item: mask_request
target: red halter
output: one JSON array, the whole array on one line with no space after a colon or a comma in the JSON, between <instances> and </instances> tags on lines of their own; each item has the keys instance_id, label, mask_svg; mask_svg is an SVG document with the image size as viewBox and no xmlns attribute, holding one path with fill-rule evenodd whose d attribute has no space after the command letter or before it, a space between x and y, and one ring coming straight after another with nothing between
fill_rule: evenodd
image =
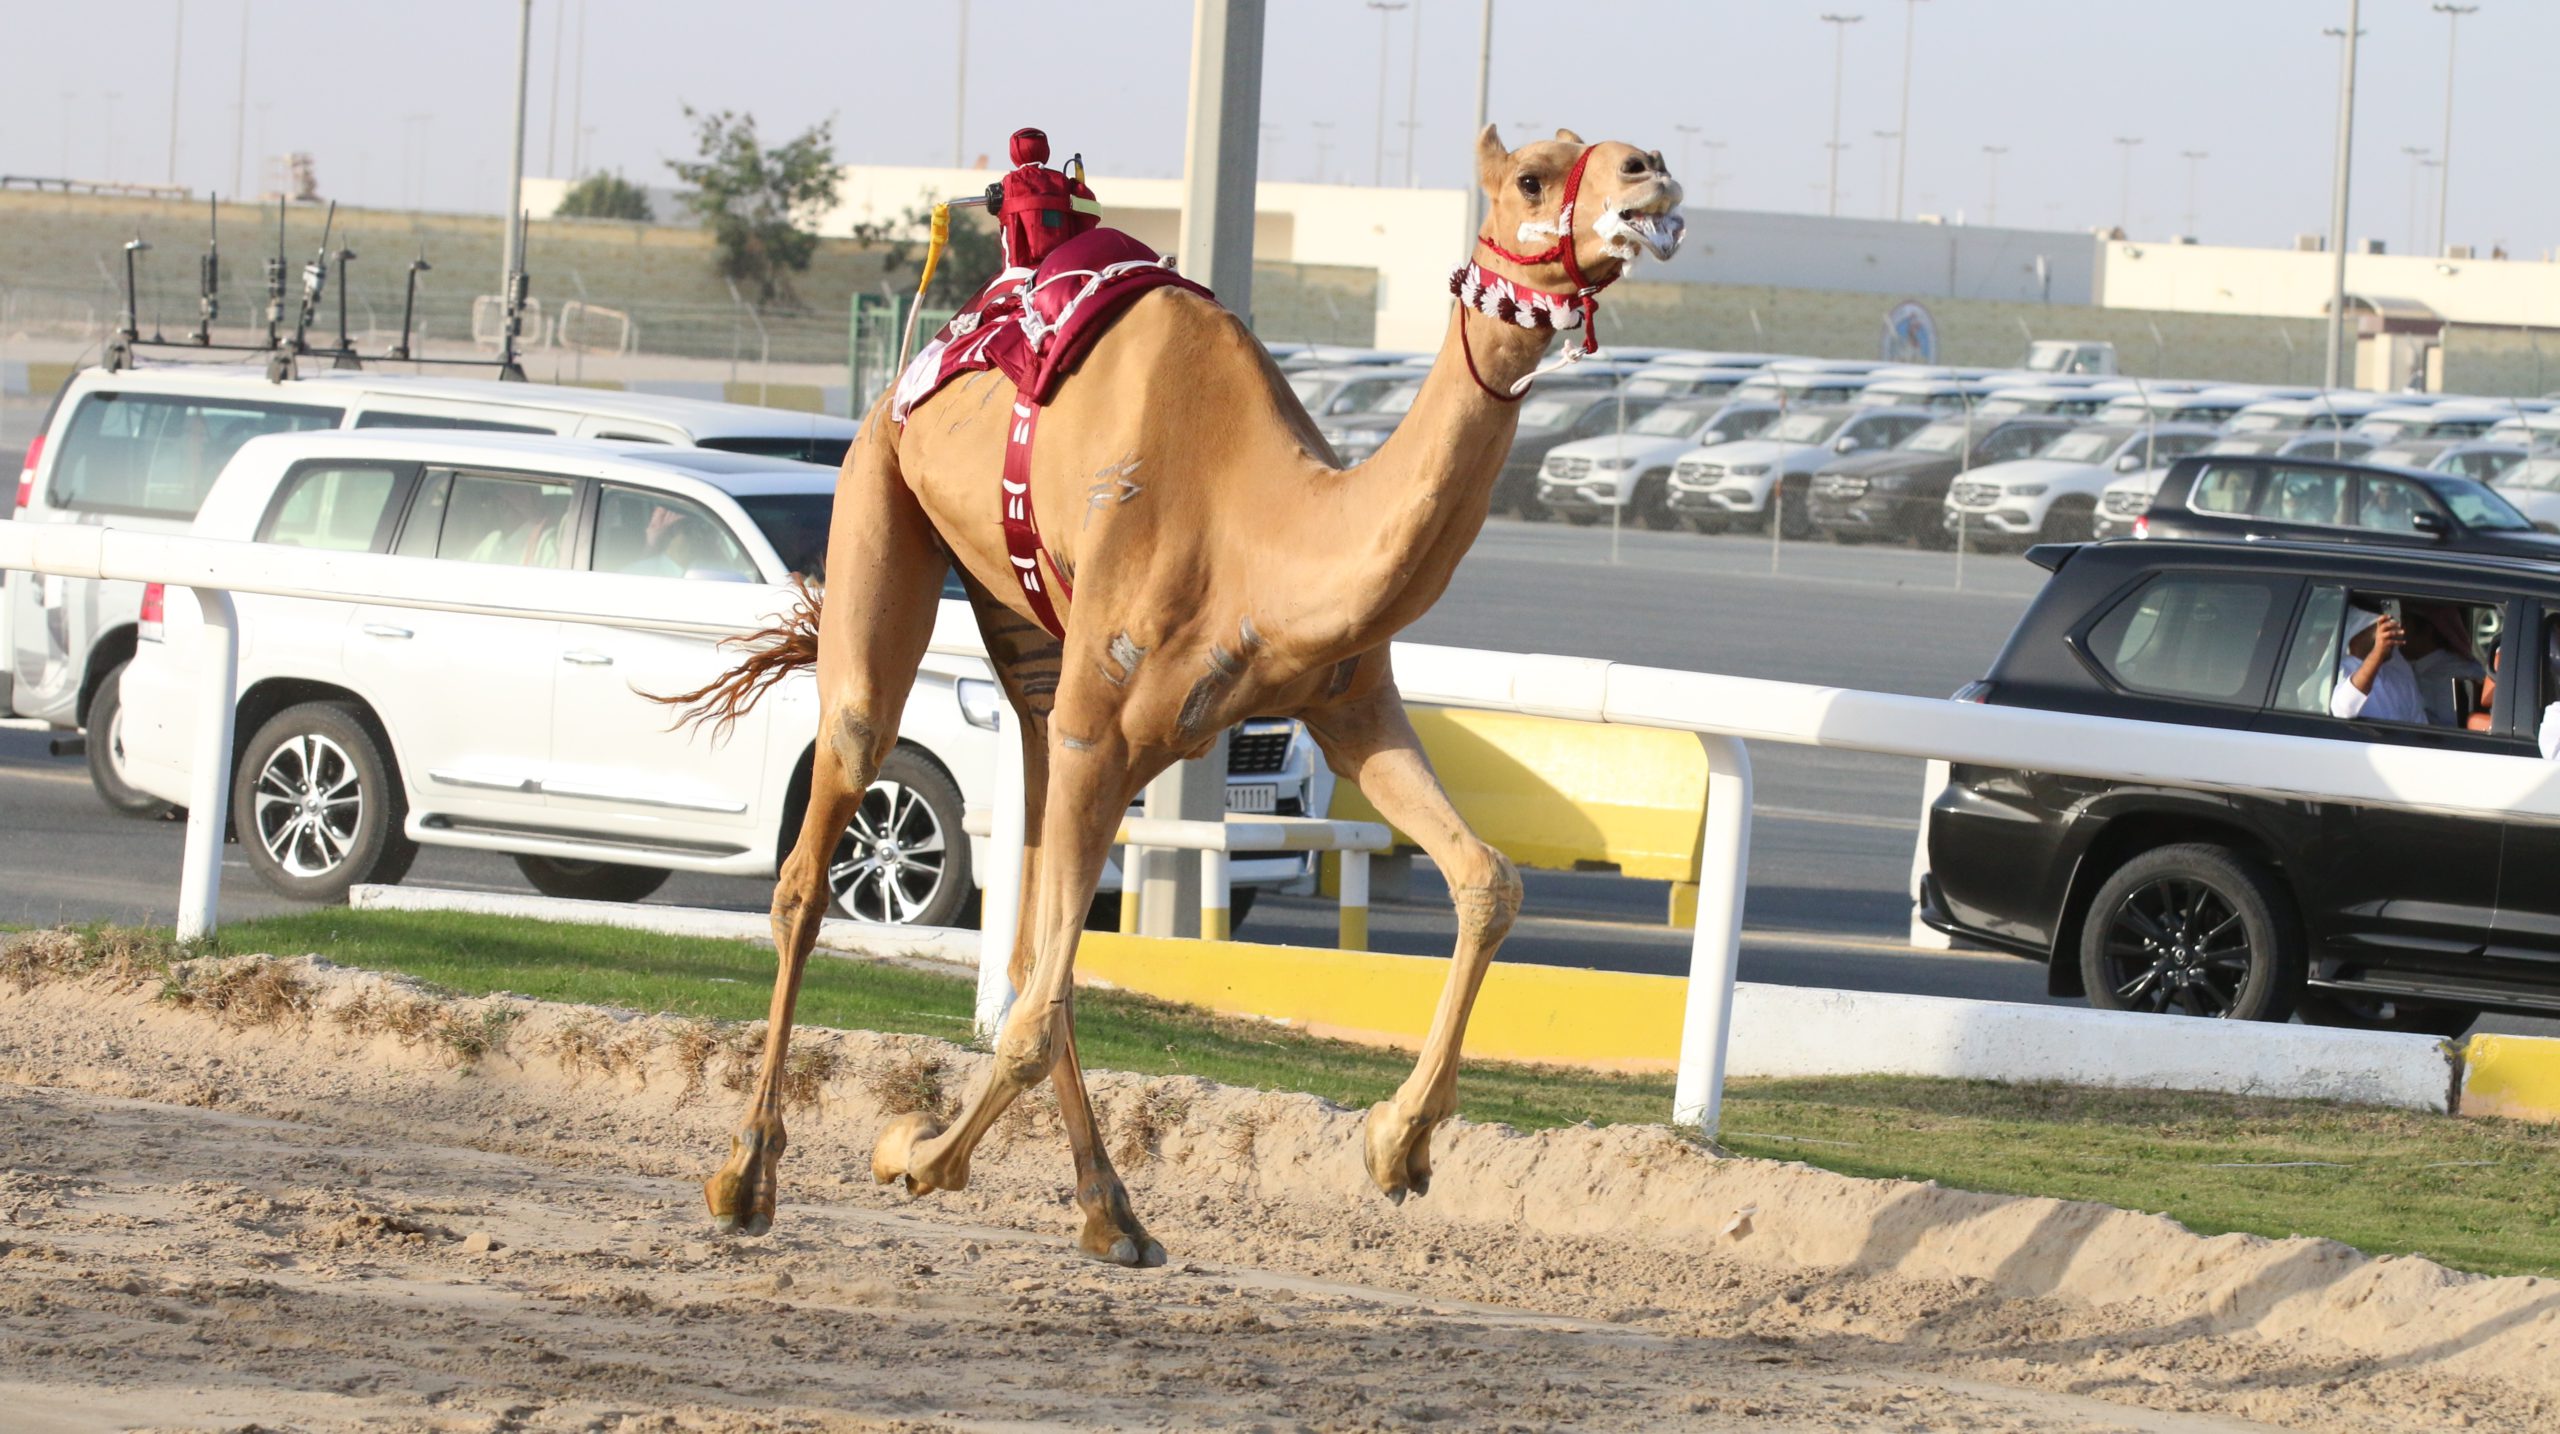
<instances>
[{"instance_id":1,"label":"red halter","mask_svg":"<svg viewBox=\"0 0 2560 1434\"><path fill-rule=\"evenodd\" d=\"M1525 267L1560 262L1573 291L1570 295L1550 295L1511 280L1513 288L1542 298L1566 300L1563 306L1578 311L1583 332L1581 352L1585 357L1597 351L1597 295L1607 283L1589 284L1579 264L1574 241L1574 215L1584 170L1595 147L1587 146L1578 154L1568 172L1556 224L1559 236L1551 246L1532 254L1517 253L1480 234L1477 243L1501 258ZM1461 339L1471 376L1487 394L1502 402L1516 401L1522 393L1504 394L1486 383L1476 369L1461 318ZM1452 285L1462 283L1467 270L1462 269Z\"/></svg>"}]
</instances>

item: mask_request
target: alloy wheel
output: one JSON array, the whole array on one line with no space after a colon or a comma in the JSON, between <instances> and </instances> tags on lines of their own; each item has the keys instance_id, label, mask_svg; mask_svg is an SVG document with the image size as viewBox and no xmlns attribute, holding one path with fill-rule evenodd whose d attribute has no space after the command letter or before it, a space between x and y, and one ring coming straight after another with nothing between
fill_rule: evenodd
<instances>
[{"instance_id":1,"label":"alloy wheel","mask_svg":"<svg viewBox=\"0 0 2560 1434\"><path fill-rule=\"evenodd\" d=\"M2206 883L2183 877L2163 877L2129 891L2109 916L2103 964L2109 986L2124 1009L2215 1017L2228 1016L2250 974L2253 954L2243 915L2231 901Z\"/></svg>"},{"instance_id":2,"label":"alloy wheel","mask_svg":"<svg viewBox=\"0 0 2560 1434\"><path fill-rule=\"evenodd\" d=\"M932 904L948 874L948 835L922 792L899 781L876 781L866 793L828 870L828 881L838 906L859 920L889 924L912 924Z\"/></svg>"},{"instance_id":3,"label":"alloy wheel","mask_svg":"<svg viewBox=\"0 0 2560 1434\"><path fill-rule=\"evenodd\" d=\"M252 792L255 833L267 855L288 875L303 878L326 876L345 863L363 819L364 795L357 766L347 752L329 736L307 732L290 738L274 749L260 771Z\"/></svg>"}]
</instances>

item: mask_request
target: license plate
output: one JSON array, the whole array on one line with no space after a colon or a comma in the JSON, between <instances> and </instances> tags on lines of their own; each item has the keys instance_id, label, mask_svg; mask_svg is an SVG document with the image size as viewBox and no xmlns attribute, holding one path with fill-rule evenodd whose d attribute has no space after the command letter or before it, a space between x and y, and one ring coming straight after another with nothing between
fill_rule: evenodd
<instances>
[{"instance_id":1,"label":"license plate","mask_svg":"<svg viewBox=\"0 0 2560 1434\"><path fill-rule=\"evenodd\" d=\"M1273 814L1276 810L1277 786L1267 784L1230 784L1227 789L1227 810L1231 812L1258 814Z\"/></svg>"}]
</instances>

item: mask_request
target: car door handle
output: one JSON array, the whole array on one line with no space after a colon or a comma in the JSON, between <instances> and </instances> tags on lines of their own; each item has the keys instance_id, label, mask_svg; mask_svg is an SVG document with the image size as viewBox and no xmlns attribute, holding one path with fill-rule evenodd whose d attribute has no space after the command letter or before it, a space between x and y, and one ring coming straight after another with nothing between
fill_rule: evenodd
<instances>
[{"instance_id":1,"label":"car door handle","mask_svg":"<svg viewBox=\"0 0 2560 1434\"><path fill-rule=\"evenodd\" d=\"M562 653L562 660L576 665L595 666L611 665L614 660L611 656L590 650L574 650Z\"/></svg>"},{"instance_id":2,"label":"car door handle","mask_svg":"<svg viewBox=\"0 0 2560 1434\"><path fill-rule=\"evenodd\" d=\"M389 639L408 639L414 636L412 629L386 624L365 624L362 629L364 633L371 636Z\"/></svg>"}]
</instances>

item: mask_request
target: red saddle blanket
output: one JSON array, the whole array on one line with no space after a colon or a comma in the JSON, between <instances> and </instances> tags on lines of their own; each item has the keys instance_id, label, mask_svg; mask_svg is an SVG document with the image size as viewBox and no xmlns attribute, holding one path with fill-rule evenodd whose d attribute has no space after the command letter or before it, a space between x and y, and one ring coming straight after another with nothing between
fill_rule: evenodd
<instances>
[{"instance_id":1,"label":"red saddle blanket","mask_svg":"<svg viewBox=\"0 0 2560 1434\"><path fill-rule=\"evenodd\" d=\"M1117 316L1142 293L1171 284L1214 300L1210 290L1173 272L1170 261L1124 231L1097 227L1064 242L1033 269L1007 269L920 350L901 375L891 408L892 420L903 424L912 408L964 373L993 368L1003 372L1028 404L1045 404Z\"/></svg>"}]
</instances>

